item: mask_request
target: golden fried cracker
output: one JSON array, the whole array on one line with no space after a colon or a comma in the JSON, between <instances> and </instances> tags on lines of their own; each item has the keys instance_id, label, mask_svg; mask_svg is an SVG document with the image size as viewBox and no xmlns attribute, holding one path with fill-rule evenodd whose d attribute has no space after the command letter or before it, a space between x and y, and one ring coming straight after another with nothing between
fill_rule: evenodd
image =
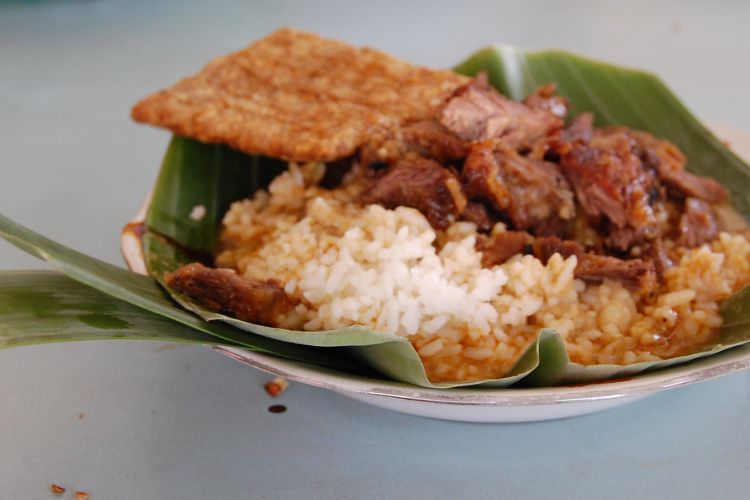
<instances>
[{"instance_id":1,"label":"golden fried cracker","mask_svg":"<svg viewBox=\"0 0 750 500\"><path fill-rule=\"evenodd\" d=\"M388 126L431 118L446 95L468 79L449 71L417 67L373 49L353 47L341 42L290 29L280 29L243 50L215 59L199 73L184 79L168 89L156 93L139 102L132 110L134 120L167 128L178 134L209 143L225 143L250 154L260 154L292 161L331 161L352 155L365 140L369 129L376 126Z\"/></svg>"}]
</instances>

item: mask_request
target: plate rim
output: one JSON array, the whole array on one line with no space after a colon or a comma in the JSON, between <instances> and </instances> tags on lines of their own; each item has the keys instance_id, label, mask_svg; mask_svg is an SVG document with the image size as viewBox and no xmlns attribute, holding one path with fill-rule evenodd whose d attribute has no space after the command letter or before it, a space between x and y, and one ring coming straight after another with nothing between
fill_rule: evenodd
<instances>
[{"instance_id":1,"label":"plate rim","mask_svg":"<svg viewBox=\"0 0 750 500\"><path fill-rule=\"evenodd\" d=\"M493 407L543 406L589 402L638 397L718 378L750 368L750 346L739 346L715 355L675 366L635 375L631 378L607 380L598 382L547 387L523 388L471 388L429 389L398 382L340 373L320 367L234 347L212 346L211 349L242 363L268 373L312 386L343 393L366 395L428 403L468 406Z\"/></svg>"}]
</instances>

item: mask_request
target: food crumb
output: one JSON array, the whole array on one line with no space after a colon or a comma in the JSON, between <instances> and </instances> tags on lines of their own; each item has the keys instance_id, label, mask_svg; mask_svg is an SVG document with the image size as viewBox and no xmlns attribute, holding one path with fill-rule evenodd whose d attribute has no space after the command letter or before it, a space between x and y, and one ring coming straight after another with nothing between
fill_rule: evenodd
<instances>
[{"instance_id":1,"label":"food crumb","mask_svg":"<svg viewBox=\"0 0 750 500\"><path fill-rule=\"evenodd\" d=\"M205 217L206 213L206 207L203 205L197 205L192 208L189 218L195 221L200 221Z\"/></svg>"},{"instance_id":2,"label":"food crumb","mask_svg":"<svg viewBox=\"0 0 750 500\"><path fill-rule=\"evenodd\" d=\"M281 395L287 388L289 384L287 380L281 377L277 377L264 385L265 390L269 395L273 397L277 397Z\"/></svg>"},{"instance_id":3,"label":"food crumb","mask_svg":"<svg viewBox=\"0 0 750 500\"><path fill-rule=\"evenodd\" d=\"M57 495L65 493L66 489L63 487L53 483L54 484L51 484L49 489L53 494L57 494Z\"/></svg>"},{"instance_id":4,"label":"food crumb","mask_svg":"<svg viewBox=\"0 0 750 500\"><path fill-rule=\"evenodd\" d=\"M76 491L75 494L75 500L85 500L89 499L90 496L88 492L82 491Z\"/></svg>"}]
</instances>

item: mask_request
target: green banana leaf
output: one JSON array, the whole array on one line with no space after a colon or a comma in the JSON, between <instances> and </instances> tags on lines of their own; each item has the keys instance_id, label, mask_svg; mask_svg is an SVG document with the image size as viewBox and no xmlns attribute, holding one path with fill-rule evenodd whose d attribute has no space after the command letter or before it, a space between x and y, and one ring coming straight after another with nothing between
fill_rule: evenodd
<instances>
[{"instance_id":1,"label":"green banana leaf","mask_svg":"<svg viewBox=\"0 0 750 500\"><path fill-rule=\"evenodd\" d=\"M60 273L53 271L0 271L0 348L56 342L111 339L150 340L185 343L209 344L235 346L239 345L201 332L159 315L147 312L75 281Z\"/></svg>"},{"instance_id":2,"label":"green banana leaf","mask_svg":"<svg viewBox=\"0 0 750 500\"><path fill-rule=\"evenodd\" d=\"M83 254L46 238L18 224L4 216L0 215L0 236L19 248L47 262L58 271L79 282L115 298L212 336L217 339L255 351L273 354L289 359L330 367L353 373L361 373L370 371L359 363L355 363L339 350L310 349L297 345L243 332L224 324L206 322L174 304L153 279L126 270Z\"/></svg>"},{"instance_id":3,"label":"green banana leaf","mask_svg":"<svg viewBox=\"0 0 750 500\"><path fill-rule=\"evenodd\" d=\"M735 205L745 217L750 213L750 169L706 130L655 76L644 72L621 68L557 51L527 52L507 46L496 46L482 50L457 67L455 71L472 76L482 70L489 72L491 82L503 93L519 100L544 83L555 82L561 94L570 97L574 114L589 110L596 114L597 125L618 124L649 131L676 143L690 158L688 169L716 178L730 189ZM167 152L147 216L144 248L149 272L163 284L163 275L195 259L196 253L214 250L222 216L229 204L266 186L285 166L262 158L245 156L224 146L204 144L174 136ZM451 387L469 385L504 387L522 380L524 385L546 385L584 382L631 375L648 369L665 367L714 353L750 340L750 328L744 330L739 323L723 333L718 343L698 353L663 361L639 363L625 366L615 365L585 366L570 362L562 340L554 330L544 330L506 378L489 381L431 384L426 380L421 362L411 346L400 338L358 327L319 332L300 332L255 325L209 311L173 290L168 290L175 300L208 321L222 321L244 330L288 342L316 346L348 346L360 358L376 369L394 379L427 387ZM197 204L207 208L207 216L198 221L187 217Z\"/></svg>"}]
</instances>

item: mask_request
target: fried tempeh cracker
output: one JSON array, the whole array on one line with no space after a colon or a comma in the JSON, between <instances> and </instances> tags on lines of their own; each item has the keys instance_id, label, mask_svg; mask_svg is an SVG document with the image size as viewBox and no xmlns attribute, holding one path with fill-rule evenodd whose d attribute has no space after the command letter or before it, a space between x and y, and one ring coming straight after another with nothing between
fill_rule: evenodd
<instances>
[{"instance_id":1,"label":"fried tempeh cracker","mask_svg":"<svg viewBox=\"0 0 750 500\"><path fill-rule=\"evenodd\" d=\"M224 143L250 154L260 154L290 161L331 161L352 155L365 140L372 127L400 125L430 118L448 95L469 78L447 71L417 67L370 48L356 48L341 42L286 28L277 31L242 50L214 60L199 73L184 79L172 87L149 96L132 109L134 120L170 129L175 133L209 143Z\"/></svg>"}]
</instances>

